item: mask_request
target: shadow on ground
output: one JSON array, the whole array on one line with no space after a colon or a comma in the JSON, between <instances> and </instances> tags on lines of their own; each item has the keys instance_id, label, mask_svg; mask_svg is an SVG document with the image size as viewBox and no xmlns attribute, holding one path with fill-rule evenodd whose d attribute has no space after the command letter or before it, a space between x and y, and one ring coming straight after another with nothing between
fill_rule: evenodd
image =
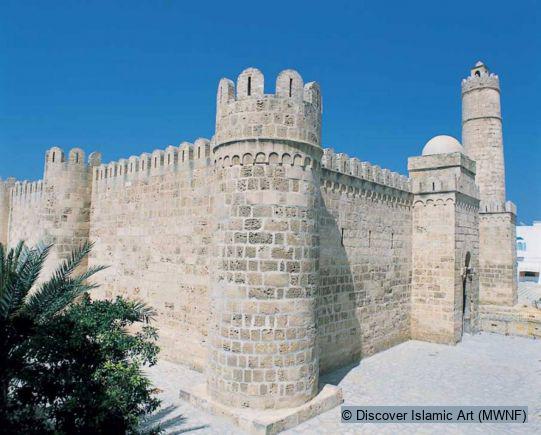
<instances>
[{"instance_id":1,"label":"shadow on ground","mask_svg":"<svg viewBox=\"0 0 541 435\"><path fill-rule=\"evenodd\" d=\"M182 414L176 415L178 408L173 405L169 405L158 410L146 418L144 420L141 425L140 430L144 433L163 431L169 434L180 434L206 428L209 426L207 425L202 425L190 427L179 427L186 424L187 419Z\"/></svg>"}]
</instances>

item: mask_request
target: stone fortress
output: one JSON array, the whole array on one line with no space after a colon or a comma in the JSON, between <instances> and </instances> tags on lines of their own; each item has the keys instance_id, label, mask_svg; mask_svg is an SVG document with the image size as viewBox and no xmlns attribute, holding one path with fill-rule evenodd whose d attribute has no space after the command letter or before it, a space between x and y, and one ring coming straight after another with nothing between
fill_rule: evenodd
<instances>
[{"instance_id":1,"label":"stone fortress","mask_svg":"<svg viewBox=\"0 0 541 435\"><path fill-rule=\"evenodd\" d=\"M109 298L119 295L143 299L156 309L163 357L206 372L207 386L198 394L186 393L186 397L227 415L226 409L287 410L304 408L304 417L286 416L279 429L341 401L337 390L316 404L319 375L412 338L455 345L465 333L503 328L489 313L495 307L512 307L517 301L515 234L515 205L506 202L499 79L479 61L462 82L462 144L448 136L437 136L426 143L421 156L408 159L409 178L321 146L322 99L318 83L306 83L295 70L284 70L276 80L275 94L265 94L263 73L253 68L245 69L235 82L223 78L218 85L215 136L210 140L202 139L104 164L99 153L86 154L78 147L66 154L57 146L46 151L44 179L36 182L3 181L0 192L0 241L11 246L22 238L31 244L41 241L55 243L48 268L86 239L96 243L88 263L111 266L99 275L100 286L95 295Z\"/></svg>"}]
</instances>

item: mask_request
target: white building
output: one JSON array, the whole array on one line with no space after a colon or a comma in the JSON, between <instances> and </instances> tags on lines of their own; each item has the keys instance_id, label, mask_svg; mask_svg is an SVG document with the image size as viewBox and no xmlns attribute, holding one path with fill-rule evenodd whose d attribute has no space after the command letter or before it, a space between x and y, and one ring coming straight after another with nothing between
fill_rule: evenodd
<instances>
[{"instance_id":1,"label":"white building","mask_svg":"<svg viewBox=\"0 0 541 435\"><path fill-rule=\"evenodd\" d=\"M517 255L518 265L519 281L524 281L540 283L541 261L541 221L534 221L532 226L524 225L517 226Z\"/></svg>"}]
</instances>

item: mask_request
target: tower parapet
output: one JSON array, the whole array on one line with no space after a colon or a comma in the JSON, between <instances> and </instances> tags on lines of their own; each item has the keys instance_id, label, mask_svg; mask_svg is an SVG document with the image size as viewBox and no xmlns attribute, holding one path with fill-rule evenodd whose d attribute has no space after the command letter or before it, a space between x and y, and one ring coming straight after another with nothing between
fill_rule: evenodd
<instances>
[{"instance_id":1,"label":"tower parapet","mask_svg":"<svg viewBox=\"0 0 541 435\"><path fill-rule=\"evenodd\" d=\"M304 84L302 78L298 72L289 69L281 72L277 77L275 89L275 94L264 94L264 76L257 68L248 68L239 75L236 86L231 80L225 78L220 81L217 96L216 130L214 138L214 146L217 147L232 141L262 139L276 139L294 141L320 147L321 143L321 95L319 85L314 82Z\"/></svg>"},{"instance_id":2,"label":"tower parapet","mask_svg":"<svg viewBox=\"0 0 541 435\"><path fill-rule=\"evenodd\" d=\"M470 76L462 80L462 92L463 94L472 90L482 88L491 88L499 92L500 90L499 78L498 75L489 72L489 71L485 64L479 61L471 70Z\"/></svg>"}]
</instances>

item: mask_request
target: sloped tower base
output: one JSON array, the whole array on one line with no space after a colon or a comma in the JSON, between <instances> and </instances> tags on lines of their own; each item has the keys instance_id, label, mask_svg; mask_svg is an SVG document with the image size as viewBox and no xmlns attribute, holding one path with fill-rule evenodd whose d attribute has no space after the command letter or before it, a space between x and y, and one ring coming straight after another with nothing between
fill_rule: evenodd
<instances>
[{"instance_id":1,"label":"sloped tower base","mask_svg":"<svg viewBox=\"0 0 541 435\"><path fill-rule=\"evenodd\" d=\"M291 408L264 410L245 408L234 408L226 406L212 399L207 392L206 384L200 384L188 390L180 390L180 398L200 409L214 415L224 417L242 429L252 434L272 435L294 427L343 403L342 388L328 384L324 385L313 399L300 406Z\"/></svg>"}]
</instances>

